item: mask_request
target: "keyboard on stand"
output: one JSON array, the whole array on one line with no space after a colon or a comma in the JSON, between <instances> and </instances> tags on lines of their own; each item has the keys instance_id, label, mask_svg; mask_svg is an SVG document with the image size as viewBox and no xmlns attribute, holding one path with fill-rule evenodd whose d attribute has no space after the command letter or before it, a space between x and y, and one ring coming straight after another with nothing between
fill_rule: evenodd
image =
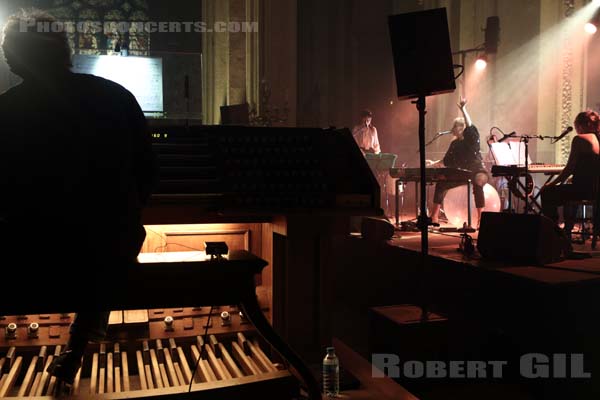
<instances>
[{"instance_id":1,"label":"keyboard on stand","mask_svg":"<svg viewBox=\"0 0 600 400\"><path fill-rule=\"evenodd\" d=\"M534 190L535 184L531 174L543 174L548 176L547 183L554 176L562 172L565 166L561 164L531 163L527 168L527 173L524 165L512 165L504 166L498 165L492 166L491 172L494 177L504 177L508 180L509 196L509 209L512 209L512 194L519 199L525 199L530 196L532 202L528 205L530 210L536 212L541 212L541 205L538 200L541 194L541 191L534 195ZM525 183L521 182L520 177L525 177Z\"/></svg>"},{"instance_id":2,"label":"keyboard on stand","mask_svg":"<svg viewBox=\"0 0 600 400\"><path fill-rule=\"evenodd\" d=\"M471 184L471 180L473 176L473 172L469 170L456 168L442 167L444 168L425 168L425 178L427 183L444 182L450 182L463 183L467 185L467 202L470 201ZM395 218L397 227L401 226L400 215L400 199L401 187L402 183L413 182L417 185L420 183L421 175L421 168L390 168L390 176L396 179L395 190ZM418 187L415 190L415 199L416 215L419 215L418 204ZM465 207L468 209L468 226L471 227L471 218L470 203Z\"/></svg>"},{"instance_id":3,"label":"keyboard on stand","mask_svg":"<svg viewBox=\"0 0 600 400\"><path fill-rule=\"evenodd\" d=\"M493 176L521 176L525 175L525 165L510 165L506 166L498 165L494 165L491 170ZM535 163L528 166L528 173L542 173L548 175L554 175L559 174L563 170L565 166L561 164L549 164Z\"/></svg>"}]
</instances>

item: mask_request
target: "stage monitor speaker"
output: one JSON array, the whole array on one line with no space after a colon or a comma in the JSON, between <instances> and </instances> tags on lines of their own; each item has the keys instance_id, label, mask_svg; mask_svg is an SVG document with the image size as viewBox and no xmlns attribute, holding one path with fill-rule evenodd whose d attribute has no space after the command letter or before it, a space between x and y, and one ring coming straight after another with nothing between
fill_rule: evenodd
<instances>
[{"instance_id":1,"label":"stage monitor speaker","mask_svg":"<svg viewBox=\"0 0 600 400\"><path fill-rule=\"evenodd\" d=\"M483 212L477 242L478 249L484 259L515 263L521 265L527 264L532 265L542 265L560 261L566 243L555 223L547 217L533 214L516 214L489 212Z\"/></svg>"},{"instance_id":2,"label":"stage monitor speaker","mask_svg":"<svg viewBox=\"0 0 600 400\"><path fill-rule=\"evenodd\" d=\"M375 241L386 241L391 239L395 232L394 225L388 221L384 219L372 217L366 217L362 219L361 228L361 232L364 239Z\"/></svg>"},{"instance_id":3,"label":"stage monitor speaker","mask_svg":"<svg viewBox=\"0 0 600 400\"><path fill-rule=\"evenodd\" d=\"M446 10L445 8L438 8L429 10L389 16L388 20L394 63L398 97L404 99L452 92L456 89Z\"/></svg>"}]
</instances>

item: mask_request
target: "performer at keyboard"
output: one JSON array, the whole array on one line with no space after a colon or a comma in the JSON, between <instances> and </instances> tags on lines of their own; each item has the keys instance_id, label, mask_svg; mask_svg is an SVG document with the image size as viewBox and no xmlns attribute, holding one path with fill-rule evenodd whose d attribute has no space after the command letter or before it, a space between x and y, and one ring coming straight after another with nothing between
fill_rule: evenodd
<instances>
[{"instance_id":1,"label":"performer at keyboard","mask_svg":"<svg viewBox=\"0 0 600 400\"><path fill-rule=\"evenodd\" d=\"M353 136L363 154L368 153L372 153L377 154L381 153L377 129L372 124L373 113L369 110L364 110L361 114L361 123L355 126L352 131Z\"/></svg>"},{"instance_id":2,"label":"performer at keyboard","mask_svg":"<svg viewBox=\"0 0 600 400\"><path fill-rule=\"evenodd\" d=\"M542 188L542 210L544 215L558 222L558 207L572 200L593 200L598 194L598 182L600 171L600 115L594 111L588 110L578 114L575 119L574 124L577 135L572 140L570 153L567 164L557 177ZM569 235L574 225L575 207L563 207L563 216L565 221L564 232ZM572 184L565 184L565 182L572 174Z\"/></svg>"},{"instance_id":3,"label":"performer at keyboard","mask_svg":"<svg viewBox=\"0 0 600 400\"><path fill-rule=\"evenodd\" d=\"M64 382L72 383L89 340L101 340L106 332L109 312L103 309L102 296L110 296L112 283L128 272L123 267L134 263L146 236L141 220L142 208L150 195L156 179L157 170L145 118L134 96L120 85L98 77L72 73L69 47L66 31L44 30L44 26L55 26L54 18L40 11L31 10L10 17L3 30L2 50L11 71L23 78L23 82L0 96L0 123L2 130L0 153L0 243L7 271L6 291L30 285L30 291L47 291L47 296L70 297L73 308L77 315L70 329L68 350L54 360L48 371ZM28 302L27 295L14 300Z\"/></svg>"},{"instance_id":4,"label":"performer at keyboard","mask_svg":"<svg viewBox=\"0 0 600 400\"><path fill-rule=\"evenodd\" d=\"M478 215L479 218L485 206L485 200L483 186L488 182L489 177L483 163L480 151L480 135L476 127L473 123L467 111L466 107L467 99L461 98L458 106L464 116L455 119L451 130L454 137L443 159L436 161L427 161L428 167L449 167L469 170L473 172L473 192ZM438 224L441 205L448 190L462 184L453 182L438 182L435 189L433 203L433 208L431 216L433 222Z\"/></svg>"}]
</instances>

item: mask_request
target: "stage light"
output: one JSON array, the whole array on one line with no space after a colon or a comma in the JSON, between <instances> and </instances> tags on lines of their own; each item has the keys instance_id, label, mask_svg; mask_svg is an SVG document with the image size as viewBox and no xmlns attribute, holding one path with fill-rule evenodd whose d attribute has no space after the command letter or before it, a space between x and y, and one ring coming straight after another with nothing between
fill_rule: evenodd
<instances>
[{"instance_id":1,"label":"stage light","mask_svg":"<svg viewBox=\"0 0 600 400\"><path fill-rule=\"evenodd\" d=\"M589 22L585 24L584 28L585 32L589 34L593 34L596 33L597 29L596 25L590 22Z\"/></svg>"},{"instance_id":2,"label":"stage light","mask_svg":"<svg viewBox=\"0 0 600 400\"><path fill-rule=\"evenodd\" d=\"M594 14L592 18L584 25L584 29L586 33L591 34L595 34L600 24L600 10L597 10Z\"/></svg>"},{"instance_id":3,"label":"stage light","mask_svg":"<svg viewBox=\"0 0 600 400\"><path fill-rule=\"evenodd\" d=\"M487 57L484 55L480 55L475 62L475 66L478 71L480 71L484 70L487 66Z\"/></svg>"}]
</instances>

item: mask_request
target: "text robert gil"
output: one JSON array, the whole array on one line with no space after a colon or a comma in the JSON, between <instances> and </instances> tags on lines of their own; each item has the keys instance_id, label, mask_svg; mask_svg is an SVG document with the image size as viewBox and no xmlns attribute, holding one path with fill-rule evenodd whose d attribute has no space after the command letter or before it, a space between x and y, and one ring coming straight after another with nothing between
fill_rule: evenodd
<instances>
[{"instance_id":1,"label":"text robert gil","mask_svg":"<svg viewBox=\"0 0 600 400\"><path fill-rule=\"evenodd\" d=\"M403 377L412 379L427 378L441 379L448 378L469 378L473 379L492 378L502 378L504 368L509 361L479 361L471 360L449 361L422 361L414 360L401 363L398 355L392 354L379 353L372 355L372 376L376 378L387 376L391 378L399 378ZM561 353L548 355L539 353L529 353L521 356L519 360L519 367L520 375L525 378L591 378L591 373L585 371L584 362L584 355L576 353L570 354Z\"/></svg>"}]
</instances>

